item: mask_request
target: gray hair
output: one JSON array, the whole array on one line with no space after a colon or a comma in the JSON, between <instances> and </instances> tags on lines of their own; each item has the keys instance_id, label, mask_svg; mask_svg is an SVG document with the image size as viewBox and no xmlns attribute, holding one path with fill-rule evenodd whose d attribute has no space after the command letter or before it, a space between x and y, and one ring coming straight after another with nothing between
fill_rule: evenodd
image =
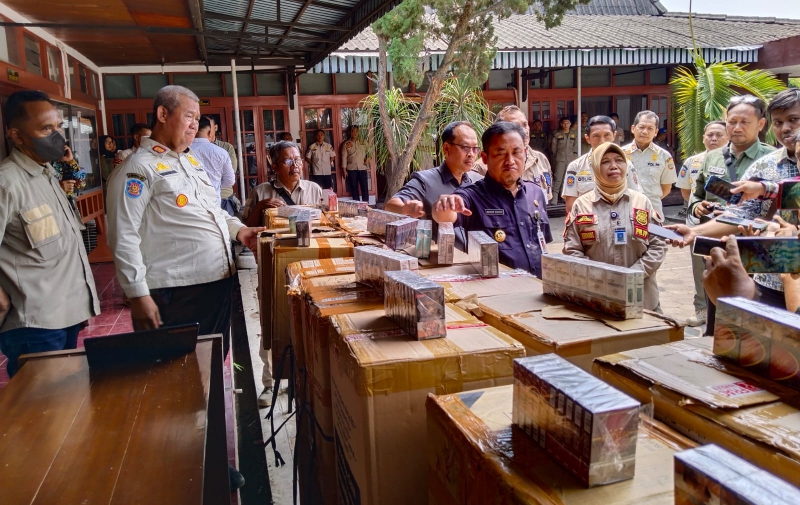
<instances>
[{"instance_id":1,"label":"gray hair","mask_svg":"<svg viewBox=\"0 0 800 505\"><path fill-rule=\"evenodd\" d=\"M196 102L200 102L198 96L191 90L182 86L176 85L168 85L160 89L155 96L153 104L153 120L154 124L150 127L154 127L157 120L157 113L159 106L162 106L170 113L180 105L180 97L186 97Z\"/></svg>"},{"instance_id":2,"label":"gray hair","mask_svg":"<svg viewBox=\"0 0 800 505\"><path fill-rule=\"evenodd\" d=\"M649 110L644 110L637 113L634 119L633 125L638 125L640 121L644 118L649 117L654 119L656 124L656 128L659 128L660 119L658 115L654 112Z\"/></svg>"},{"instance_id":3,"label":"gray hair","mask_svg":"<svg viewBox=\"0 0 800 505\"><path fill-rule=\"evenodd\" d=\"M279 141L270 146L269 151L270 158L273 164L277 164L281 152L285 149L294 148L298 149L298 153L300 150L296 143L289 141Z\"/></svg>"}]
</instances>

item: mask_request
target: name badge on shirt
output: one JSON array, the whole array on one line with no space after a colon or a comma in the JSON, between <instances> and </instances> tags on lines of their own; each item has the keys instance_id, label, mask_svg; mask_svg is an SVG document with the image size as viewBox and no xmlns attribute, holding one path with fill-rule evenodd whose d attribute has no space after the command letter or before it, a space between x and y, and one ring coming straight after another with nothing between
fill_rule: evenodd
<instances>
[{"instance_id":1,"label":"name badge on shirt","mask_svg":"<svg viewBox=\"0 0 800 505\"><path fill-rule=\"evenodd\" d=\"M538 230L537 235L541 253L544 254L548 254L547 247L547 245L544 234L543 234L542 230Z\"/></svg>"},{"instance_id":2,"label":"name badge on shirt","mask_svg":"<svg viewBox=\"0 0 800 505\"><path fill-rule=\"evenodd\" d=\"M490 216L501 216L505 215L505 213L504 209L485 209L484 214Z\"/></svg>"},{"instance_id":3,"label":"name badge on shirt","mask_svg":"<svg viewBox=\"0 0 800 505\"><path fill-rule=\"evenodd\" d=\"M626 245L628 241L627 240L627 234L625 228L619 228L614 230L614 245Z\"/></svg>"},{"instance_id":4,"label":"name badge on shirt","mask_svg":"<svg viewBox=\"0 0 800 505\"><path fill-rule=\"evenodd\" d=\"M708 171L712 174L719 175L725 175L726 171L724 168L718 167L710 167Z\"/></svg>"}]
</instances>

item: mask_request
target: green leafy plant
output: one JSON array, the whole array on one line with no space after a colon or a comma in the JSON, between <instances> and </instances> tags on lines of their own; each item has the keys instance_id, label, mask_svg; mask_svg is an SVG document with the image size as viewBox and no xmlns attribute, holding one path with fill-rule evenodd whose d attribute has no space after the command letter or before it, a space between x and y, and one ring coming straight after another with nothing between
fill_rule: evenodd
<instances>
[{"instance_id":1,"label":"green leafy plant","mask_svg":"<svg viewBox=\"0 0 800 505\"><path fill-rule=\"evenodd\" d=\"M800 78L790 78L789 81L789 86L793 88L800 88Z\"/></svg>"},{"instance_id":2,"label":"green leafy plant","mask_svg":"<svg viewBox=\"0 0 800 505\"><path fill-rule=\"evenodd\" d=\"M440 136L446 126L452 121L468 121L475 127L479 141L483 133L492 123L493 119L488 104L484 98L481 90L472 84L466 79L451 77L444 81L439 99L434 106L435 116L431 123L435 129L434 133L436 137Z\"/></svg>"}]
</instances>

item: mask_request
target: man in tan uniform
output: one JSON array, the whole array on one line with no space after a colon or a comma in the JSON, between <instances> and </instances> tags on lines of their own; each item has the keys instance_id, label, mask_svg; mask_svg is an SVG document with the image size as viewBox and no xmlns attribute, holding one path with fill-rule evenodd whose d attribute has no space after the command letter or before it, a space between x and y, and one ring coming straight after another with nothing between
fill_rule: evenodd
<instances>
[{"instance_id":1,"label":"man in tan uniform","mask_svg":"<svg viewBox=\"0 0 800 505\"><path fill-rule=\"evenodd\" d=\"M624 129L622 128L618 114L612 113L609 117L614 121L617 126L617 129L615 135L614 143L620 146L626 144L626 134Z\"/></svg>"},{"instance_id":2,"label":"man in tan uniform","mask_svg":"<svg viewBox=\"0 0 800 505\"><path fill-rule=\"evenodd\" d=\"M315 182L323 188L329 190L332 186L332 179L331 175L335 156L335 152L333 148L329 143L325 142L325 132L319 129L316 133L316 142L309 147L306 153L306 160L309 164L309 179Z\"/></svg>"},{"instance_id":3,"label":"man in tan uniform","mask_svg":"<svg viewBox=\"0 0 800 505\"><path fill-rule=\"evenodd\" d=\"M273 208L289 205L308 205L319 206L325 197L322 189L316 183L302 179L303 162L297 145L293 142L281 141L270 146L270 155L277 174L276 180L261 184L252 190L244 207L243 216L245 223L251 226L260 226L264 209Z\"/></svg>"},{"instance_id":4,"label":"man in tan uniform","mask_svg":"<svg viewBox=\"0 0 800 505\"><path fill-rule=\"evenodd\" d=\"M360 131L358 126L353 125L350 128L349 138L341 147L342 162L346 175L345 181L347 189L353 200L369 201L368 176L370 159L366 142L359 135Z\"/></svg>"},{"instance_id":5,"label":"man in tan uniform","mask_svg":"<svg viewBox=\"0 0 800 505\"><path fill-rule=\"evenodd\" d=\"M585 154L570 163L567 168L566 177L561 196L565 201L567 214L569 214L575 200L580 196L594 190L595 186L594 177L591 162L591 150L604 143L613 141L617 125L608 116L596 116L588 120L586 127L586 140L590 148ZM628 187L637 191L642 191L635 170L629 161L627 175Z\"/></svg>"},{"instance_id":6,"label":"man in tan uniform","mask_svg":"<svg viewBox=\"0 0 800 505\"><path fill-rule=\"evenodd\" d=\"M549 144L547 135L543 129L543 124L541 120L536 119L530 123L531 127L530 138L529 144L531 148L546 155L549 155Z\"/></svg>"},{"instance_id":7,"label":"man in tan uniform","mask_svg":"<svg viewBox=\"0 0 800 505\"><path fill-rule=\"evenodd\" d=\"M552 194L550 200L550 205L556 205L561 190L568 164L573 160L573 153L577 140L576 136L570 129L571 123L569 119L565 117L560 120L560 128L550 134L550 151L552 159L552 171L553 175Z\"/></svg>"},{"instance_id":8,"label":"man in tan uniform","mask_svg":"<svg viewBox=\"0 0 800 505\"><path fill-rule=\"evenodd\" d=\"M552 196L552 176L550 164L545 154L532 148L527 144L525 166L522 176L522 180L533 182L541 188L549 200ZM529 124L525 115L516 105L510 105L505 107L497 114L495 122L502 121L514 123L520 126L530 139L530 135ZM486 164L477 158L473 166L473 171L485 176L487 172Z\"/></svg>"},{"instance_id":9,"label":"man in tan uniform","mask_svg":"<svg viewBox=\"0 0 800 505\"><path fill-rule=\"evenodd\" d=\"M667 245L663 240L649 233L648 229L649 223L662 224L648 197L627 187L626 171L628 166L625 154L619 146L609 142L599 146L592 151L592 161L596 185L595 190L582 196L577 199L567 220L563 253L628 268L638 269L644 271L644 309L660 311L656 273L666 255Z\"/></svg>"},{"instance_id":10,"label":"man in tan uniform","mask_svg":"<svg viewBox=\"0 0 800 505\"><path fill-rule=\"evenodd\" d=\"M19 355L75 348L82 323L100 312L95 285L81 233L85 229L77 212L71 205L60 186L50 163L64 156L66 143L60 131L62 118L45 93L27 90L11 94L4 107L4 120L8 128L8 138L14 146L9 156L0 165L0 349L7 358L7 370L10 377L17 372Z\"/></svg>"}]
</instances>

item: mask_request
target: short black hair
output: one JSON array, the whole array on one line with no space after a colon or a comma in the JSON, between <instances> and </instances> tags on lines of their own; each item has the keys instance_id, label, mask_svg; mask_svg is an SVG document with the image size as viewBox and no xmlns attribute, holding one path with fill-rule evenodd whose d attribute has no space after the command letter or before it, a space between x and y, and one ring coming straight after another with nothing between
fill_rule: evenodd
<instances>
[{"instance_id":1,"label":"short black hair","mask_svg":"<svg viewBox=\"0 0 800 505\"><path fill-rule=\"evenodd\" d=\"M280 154L284 149L293 148L298 149L298 153L300 150L296 143L288 141L280 141L275 143L270 146L269 151L270 159L273 165L277 164Z\"/></svg>"},{"instance_id":2,"label":"short black hair","mask_svg":"<svg viewBox=\"0 0 800 505\"><path fill-rule=\"evenodd\" d=\"M322 132L324 136L325 132L325 131L321 129L317 129L315 132L315 137L318 133Z\"/></svg>"},{"instance_id":3,"label":"short black hair","mask_svg":"<svg viewBox=\"0 0 800 505\"><path fill-rule=\"evenodd\" d=\"M660 121L659 116L654 112L649 110L645 110L637 113L634 119L633 125L638 125L641 120L646 117L650 117L654 119L656 124L657 129Z\"/></svg>"},{"instance_id":4,"label":"short black hair","mask_svg":"<svg viewBox=\"0 0 800 505\"><path fill-rule=\"evenodd\" d=\"M585 129L585 133L589 136L592 126L606 124L610 126L612 130L612 132L616 132L617 128L615 121L608 116L603 115L599 115L590 118L587 122Z\"/></svg>"},{"instance_id":5,"label":"short black hair","mask_svg":"<svg viewBox=\"0 0 800 505\"><path fill-rule=\"evenodd\" d=\"M712 121L707 124L704 128L704 132L711 126L715 125L722 126L724 129L727 126L725 121L717 120L716 121Z\"/></svg>"},{"instance_id":6,"label":"short black hair","mask_svg":"<svg viewBox=\"0 0 800 505\"><path fill-rule=\"evenodd\" d=\"M455 121L448 124L443 130L441 135L441 139L444 144L446 142L451 143L455 138L455 131L457 127L462 126L466 126L474 130L474 126L470 122L466 121Z\"/></svg>"},{"instance_id":7,"label":"short black hair","mask_svg":"<svg viewBox=\"0 0 800 505\"><path fill-rule=\"evenodd\" d=\"M542 120L538 119L533 119L535 120L531 121L531 124L538 123L542 123Z\"/></svg>"},{"instance_id":8,"label":"short black hair","mask_svg":"<svg viewBox=\"0 0 800 505\"><path fill-rule=\"evenodd\" d=\"M35 90L22 90L14 93L8 98L4 107L3 114L6 123L10 128L17 122L26 118L27 114L25 104L29 103L45 101L51 104L53 104L48 95L43 92Z\"/></svg>"},{"instance_id":9,"label":"short black hair","mask_svg":"<svg viewBox=\"0 0 800 505\"><path fill-rule=\"evenodd\" d=\"M131 135L139 135L144 130L150 130L150 128L147 124L141 123L137 123L132 126L130 131Z\"/></svg>"},{"instance_id":10,"label":"short black hair","mask_svg":"<svg viewBox=\"0 0 800 505\"><path fill-rule=\"evenodd\" d=\"M570 117L564 116L559 119L559 123L557 124L561 125L561 123L565 121L570 121L572 124L572 119L571 121Z\"/></svg>"},{"instance_id":11,"label":"short black hair","mask_svg":"<svg viewBox=\"0 0 800 505\"><path fill-rule=\"evenodd\" d=\"M524 129L518 125L518 124L504 121L500 121L494 123L488 128L484 132L481 139L484 152L488 152L488 148L495 137L509 133L516 132L520 137L524 145L527 145L527 140Z\"/></svg>"},{"instance_id":12,"label":"short black hair","mask_svg":"<svg viewBox=\"0 0 800 505\"><path fill-rule=\"evenodd\" d=\"M789 109L800 104L800 89L796 88L789 88L775 95L770 101L766 111L772 115L772 111Z\"/></svg>"},{"instance_id":13,"label":"short black hair","mask_svg":"<svg viewBox=\"0 0 800 505\"><path fill-rule=\"evenodd\" d=\"M615 118L619 119L619 115L616 113L610 113L609 115L612 119Z\"/></svg>"},{"instance_id":14,"label":"short black hair","mask_svg":"<svg viewBox=\"0 0 800 505\"><path fill-rule=\"evenodd\" d=\"M198 131L200 131L206 128L211 128L211 124L213 120L213 119L207 116L201 116L201 117L198 124Z\"/></svg>"}]
</instances>

